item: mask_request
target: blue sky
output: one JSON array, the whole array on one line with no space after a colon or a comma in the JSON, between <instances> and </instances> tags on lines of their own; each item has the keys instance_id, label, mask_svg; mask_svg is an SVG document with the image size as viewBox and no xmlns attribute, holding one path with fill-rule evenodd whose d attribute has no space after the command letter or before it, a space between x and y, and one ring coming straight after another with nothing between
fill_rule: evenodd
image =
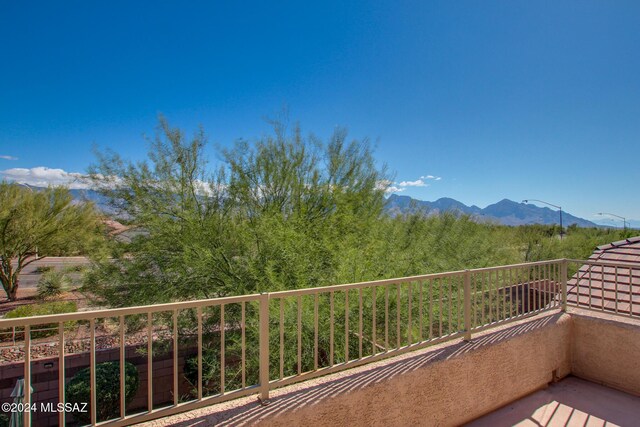
<instances>
[{"instance_id":1,"label":"blue sky","mask_svg":"<svg viewBox=\"0 0 640 427\"><path fill-rule=\"evenodd\" d=\"M291 119L299 121L304 131L327 137L336 126L346 126L353 138L369 138L376 143L376 159L387 164L401 193L425 200L450 197L482 207L505 198L518 201L531 198L549 201L576 215L593 220L601 210L639 220L640 146L640 3L635 1L503 1L407 2L397 1L315 2L20 2L0 0L0 171L6 179L57 179L65 173L82 173L93 160L92 146L109 147L132 159L143 159L147 148L143 135L153 135L159 112L190 133L201 123L212 143L227 146L237 138L254 139L269 131L264 117L277 115L286 105Z\"/></svg>"}]
</instances>

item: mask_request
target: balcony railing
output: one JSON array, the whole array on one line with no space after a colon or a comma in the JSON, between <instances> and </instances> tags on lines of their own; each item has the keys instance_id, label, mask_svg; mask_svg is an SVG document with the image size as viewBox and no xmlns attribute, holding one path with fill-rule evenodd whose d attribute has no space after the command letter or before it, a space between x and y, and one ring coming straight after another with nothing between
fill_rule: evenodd
<instances>
[{"instance_id":1,"label":"balcony railing","mask_svg":"<svg viewBox=\"0 0 640 427\"><path fill-rule=\"evenodd\" d=\"M57 337L45 345L57 348L57 402L66 403L65 386L69 380L65 366L73 352L88 355L90 389L89 416L91 425L127 425L157 418L252 394L258 394L263 403L268 400L270 390L303 380L339 371L449 340L460 339L470 340L474 333L550 310L566 309L568 289L569 304L619 314L638 316L640 290L637 266L574 260L555 260L442 273L342 285L165 304L14 319L0 319L0 332L22 338L12 344L21 350L25 390L32 386L32 353L44 340L31 338L32 332L53 326ZM119 413L110 419L99 419L100 390L96 382L96 366L105 358L119 361ZM139 369L146 368L146 380L141 382L147 396L133 408L126 401L125 361L136 357ZM596 304L590 300L598 297L594 284L597 279L603 282L601 296L606 303ZM169 387L171 398L153 396L160 386ZM628 296L628 307L617 303L622 293ZM624 276L629 288L618 289L618 282ZM57 421L62 426L68 421L63 411ZM33 396L26 392L24 404L32 403ZM33 414L25 411L24 417L27 426ZM133 357L127 350L133 346L136 350ZM81 343L69 349L70 342Z\"/></svg>"}]
</instances>

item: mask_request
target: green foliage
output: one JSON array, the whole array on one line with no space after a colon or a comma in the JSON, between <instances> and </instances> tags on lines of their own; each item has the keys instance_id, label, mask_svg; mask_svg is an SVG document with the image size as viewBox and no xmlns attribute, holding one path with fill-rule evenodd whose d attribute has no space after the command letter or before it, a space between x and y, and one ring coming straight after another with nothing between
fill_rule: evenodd
<instances>
[{"instance_id":1,"label":"green foliage","mask_svg":"<svg viewBox=\"0 0 640 427\"><path fill-rule=\"evenodd\" d=\"M102 239L101 224L92 203L74 204L70 193L66 188L60 187L49 188L35 191L16 184L0 182L0 258L0 280L9 300L16 300L19 286L19 274L24 267L34 262L36 253L44 256L64 254L76 254L97 246Z\"/></svg>"},{"instance_id":2,"label":"green foliage","mask_svg":"<svg viewBox=\"0 0 640 427\"><path fill-rule=\"evenodd\" d=\"M219 152L222 162L214 176L208 174L203 157L205 138L201 131L187 144L182 133L161 120L159 136L154 140L149 154L150 162L131 164L112 153L102 155L93 175L105 194L144 231L129 244L123 243L114 249L111 261L105 261L87 277L86 288L109 305L152 303L331 284L338 280L337 272L347 245L357 241L370 241L372 226L381 213L384 201L383 190L379 184L385 176L376 169L367 141L347 141L346 132L338 129L325 145L313 137L304 138L297 127L289 135L278 125L273 135L251 144L241 141L232 149ZM119 176L117 181L106 177Z\"/></svg>"},{"instance_id":3,"label":"green foliage","mask_svg":"<svg viewBox=\"0 0 640 427\"><path fill-rule=\"evenodd\" d=\"M49 271L42 276L39 281L37 287L37 294L39 299L45 300L57 297L68 288L71 284L69 277L63 273L55 271Z\"/></svg>"},{"instance_id":4,"label":"green foliage","mask_svg":"<svg viewBox=\"0 0 640 427\"><path fill-rule=\"evenodd\" d=\"M60 301L58 302L48 302L37 304L22 305L6 313L4 317L5 319L38 316L76 312L78 307L74 301ZM45 337L57 334L57 324L51 322L51 324L32 325L31 338L37 338ZM65 322L65 327L69 328L75 325L75 321ZM22 329L20 329L20 337L24 336Z\"/></svg>"},{"instance_id":5,"label":"green foliage","mask_svg":"<svg viewBox=\"0 0 640 427\"><path fill-rule=\"evenodd\" d=\"M519 247L521 252L519 260L526 262L563 258L574 259L587 259L597 246L625 239L634 235L633 230L623 230L607 228L581 228L573 226L568 227L562 238L556 232L554 226L534 225L512 228L511 233L514 237L513 241ZM639 234L636 230L635 235Z\"/></svg>"},{"instance_id":6,"label":"green foliage","mask_svg":"<svg viewBox=\"0 0 640 427\"><path fill-rule=\"evenodd\" d=\"M120 415L120 381L120 361L100 363L96 365L96 393L98 397L97 420L99 422L115 418ZM86 368L79 371L65 386L66 403L77 404L81 407L86 403L88 412L71 412L75 419L84 424L90 423L91 405L90 369ZM139 377L137 369L133 364L125 361L125 405L130 404L138 390L139 384Z\"/></svg>"}]
</instances>

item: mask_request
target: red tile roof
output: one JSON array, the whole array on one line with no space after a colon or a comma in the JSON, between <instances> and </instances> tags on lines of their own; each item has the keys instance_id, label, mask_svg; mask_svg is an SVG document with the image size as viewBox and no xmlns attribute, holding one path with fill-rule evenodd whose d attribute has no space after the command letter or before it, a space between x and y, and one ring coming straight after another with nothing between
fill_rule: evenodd
<instances>
[{"instance_id":1,"label":"red tile roof","mask_svg":"<svg viewBox=\"0 0 640 427\"><path fill-rule=\"evenodd\" d=\"M576 305L601 310L626 314L640 315L640 236L597 247L588 260L604 263L600 265L585 264L568 280L567 300L570 305ZM630 267L612 266L603 265L608 262L630 264Z\"/></svg>"}]
</instances>

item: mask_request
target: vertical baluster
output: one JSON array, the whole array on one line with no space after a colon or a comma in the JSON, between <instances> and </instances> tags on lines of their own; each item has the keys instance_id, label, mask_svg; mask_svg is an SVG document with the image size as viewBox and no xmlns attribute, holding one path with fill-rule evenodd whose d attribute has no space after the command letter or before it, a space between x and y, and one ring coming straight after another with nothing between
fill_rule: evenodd
<instances>
[{"instance_id":1,"label":"vertical baluster","mask_svg":"<svg viewBox=\"0 0 640 427\"><path fill-rule=\"evenodd\" d=\"M242 301L241 306L241 377L242 389L246 388L246 312L245 301Z\"/></svg>"},{"instance_id":2,"label":"vertical baluster","mask_svg":"<svg viewBox=\"0 0 640 427\"><path fill-rule=\"evenodd\" d=\"M408 316L407 339L407 344L410 345L412 344L412 289L413 285L410 281L407 285L408 289Z\"/></svg>"},{"instance_id":3,"label":"vertical baluster","mask_svg":"<svg viewBox=\"0 0 640 427\"><path fill-rule=\"evenodd\" d=\"M525 287L525 267L521 267L517 269L518 292L518 299L519 297L518 306L518 315L520 316L525 314L527 301Z\"/></svg>"},{"instance_id":4,"label":"vertical baluster","mask_svg":"<svg viewBox=\"0 0 640 427\"><path fill-rule=\"evenodd\" d=\"M397 284L396 307L396 324L397 344L396 348L400 348L401 344L401 288L401 284L399 283Z\"/></svg>"},{"instance_id":5,"label":"vertical baluster","mask_svg":"<svg viewBox=\"0 0 640 427\"><path fill-rule=\"evenodd\" d=\"M533 267L529 266L527 269L528 291L527 299L528 301L528 305L527 314L531 312L532 310L532 294L533 288L532 283L533 271Z\"/></svg>"},{"instance_id":6,"label":"vertical baluster","mask_svg":"<svg viewBox=\"0 0 640 427\"><path fill-rule=\"evenodd\" d=\"M540 311L544 310L544 289L545 284L544 277L544 265L540 265L538 268L538 290L539 288L538 295L538 307L539 305L538 311Z\"/></svg>"},{"instance_id":7,"label":"vertical baluster","mask_svg":"<svg viewBox=\"0 0 640 427\"><path fill-rule=\"evenodd\" d=\"M484 273L483 271L479 271L476 276L477 280L479 281L480 287L480 304L481 310L480 314L481 320L481 326L487 325L487 318L488 300L487 291L485 291L485 284Z\"/></svg>"},{"instance_id":8,"label":"vertical baluster","mask_svg":"<svg viewBox=\"0 0 640 427\"><path fill-rule=\"evenodd\" d=\"M221 303L220 308L220 367L221 365L220 374L220 394L225 394L225 376L226 372L225 355L225 331L226 327L225 316L225 305Z\"/></svg>"},{"instance_id":9,"label":"vertical baluster","mask_svg":"<svg viewBox=\"0 0 640 427\"><path fill-rule=\"evenodd\" d=\"M630 303L629 308L629 316L633 317L633 270L630 266L629 268L629 299Z\"/></svg>"},{"instance_id":10,"label":"vertical baluster","mask_svg":"<svg viewBox=\"0 0 640 427\"><path fill-rule=\"evenodd\" d=\"M501 281L500 279L502 298L502 304L503 308L502 313L502 320L508 319L507 314L507 293L506 276L507 270L501 270L500 273Z\"/></svg>"},{"instance_id":11,"label":"vertical baluster","mask_svg":"<svg viewBox=\"0 0 640 427\"><path fill-rule=\"evenodd\" d=\"M318 342L319 330L318 321L319 313L318 315L319 298L319 294L315 292L314 297L314 370L318 370L318 360L319 346Z\"/></svg>"},{"instance_id":12,"label":"vertical baluster","mask_svg":"<svg viewBox=\"0 0 640 427\"><path fill-rule=\"evenodd\" d=\"M593 291L591 281L591 271L592 269L590 264L587 268L587 270L589 273L589 308L591 308L591 298L593 298ZM601 290L602 294L600 296L604 304L604 282ZM580 303L580 294L577 295L578 303L579 305ZM575 275L580 281L580 273L579 273Z\"/></svg>"},{"instance_id":13,"label":"vertical baluster","mask_svg":"<svg viewBox=\"0 0 640 427\"><path fill-rule=\"evenodd\" d=\"M345 363L349 361L349 289L345 290Z\"/></svg>"},{"instance_id":14,"label":"vertical baluster","mask_svg":"<svg viewBox=\"0 0 640 427\"><path fill-rule=\"evenodd\" d=\"M330 293L330 338L329 361L329 365L332 366L334 365L334 293L332 290Z\"/></svg>"},{"instance_id":15,"label":"vertical baluster","mask_svg":"<svg viewBox=\"0 0 640 427\"><path fill-rule=\"evenodd\" d=\"M580 298L581 294L580 289L581 275L582 277L580 266L577 271L575 276L576 278L575 286L576 298L576 306L580 306L581 305ZM590 275L593 268L593 264L587 264L587 268L588 270ZM603 289L603 296L604 294L604 286L603 286L602 291ZM604 285L604 280L601 284ZM589 298L590 300L590 295Z\"/></svg>"},{"instance_id":16,"label":"vertical baluster","mask_svg":"<svg viewBox=\"0 0 640 427\"><path fill-rule=\"evenodd\" d=\"M547 267L546 271L545 292L545 307L549 308L551 307L551 303L550 296L552 295L551 288L552 281L551 278L552 277L551 270L551 264L548 264Z\"/></svg>"},{"instance_id":17,"label":"vertical baluster","mask_svg":"<svg viewBox=\"0 0 640 427\"><path fill-rule=\"evenodd\" d=\"M202 318L203 314L201 306L197 306L197 323L198 357L198 367L197 390L197 396L198 400L201 400L203 396L203 385L202 378L203 366L202 359L203 331Z\"/></svg>"},{"instance_id":18,"label":"vertical baluster","mask_svg":"<svg viewBox=\"0 0 640 427\"><path fill-rule=\"evenodd\" d=\"M521 283L520 272L519 268L514 268L514 277L515 299L515 305L514 309L515 313L515 317L518 317L520 315L522 298L521 297Z\"/></svg>"},{"instance_id":19,"label":"vertical baluster","mask_svg":"<svg viewBox=\"0 0 640 427\"><path fill-rule=\"evenodd\" d=\"M513 283L513 268L510 268L509 271L509 319L513 318L513 290L514 286Z\"/></svg>"},{"instance_id":20,"label":"vertical baluster","mask_svg":"<svg viewBox=\"0 0 640 427\"><path fill-rule=\"evenodd\" d=\"M604 265L599 265L600 270L601 280L601 286L602 292L601 290L602 295L601 300L601 311L604 312L605 310L605 269Z\"/></svg>"},{"instance_id":21,"label":"vertical baluster","mask_svg":"<svg viewBox=\"0 0 640 427\"><path fill-rule=\"evenodd\" d=\"M31 356L30 352L31 338L30 336L31 332L31 326L27 324L24 328L24 405L30 407L31 405ZM29 427L31 424L31 411L24 411L23 415L24 425ZM91 376L93 380L91 390L95 389L95 376ZM95 402L93 402L92 411L95 411Z\"/></svg>"},{"instance_id":22,"label":"vertical baluster","mask_svg":"<svg viewBox=\"0 0 640 427\"><path fill-rule=\"evenodd\" d=\"M451 334L452 332L452 279L450 278L447 279L448 285L448 298L447 302L448 308L447 334Z\"/></svg>"},{"instance_id":23,"label":"vertical baluster","mask_svg":"<svg viewBox=\"0 0 640 427\"><path fill-rule=\"evenodd\" d=\"M471 274L469 270L465 270L462 285L464 289L463 293L464 327L463 325L464 336L464 340L468 342L471 340L471 333L473 322L471 315L472 310L471 308L472 304L471 281Z\"/></svg>"},{"instance_id":24,"label":"vertical baluster","mask_svg":"<svg viewBox=\"0 0 640 427\"><path fill-rule=\"evenodd\" d=\"M120 372L119 384L120 388L120 417L123 418L126 416L126 402L125 398L126 394L125 385L125 355L126 351L125 332L125 319L122 314L119 318L119 333L120 349L119 353L120 359L120 364L119 368Z\"/></svg>"},{"instance_id":25,"label":"vertical baluster","mask_svg":"<svg viewBox=\"0 0 640 427\"><path fill-rule=\"evenodd\" d=\"M618 278L618 267L614 265L614 285L615 299L614 306L615 312L617 315L618 311L618 287L619 283Z\"/></svg>"},{"instance_id":26,"label":"vertical baluster","mask_svg":"<svg viewBox=\"0 0 640 427\"><path fill-rule=\"evenodd\" d=\"M282 379L284 378L284 298L280 298L279 311L279 378Z\"/></svg>"},{"instance_id":27,"label":"vertical baluster","mask_svg":"<svg viewBox=\"0 0 640 427\"><path fill-rule=\"evenodd\" d=\"M178 310L173 310L173 331L172 335L173 343L173 353L172 351L173 359L173 402L174 406L179 404L179 393L178 370ZM120 397L124 397L124 393L122 393ZM243 350L244 352L244 345Z\"/></svg>"},{"instance_id":28,"label":"vertical baluster","mask_svg":"<svg viewBox=\"0 0 640 427\"><path fill-rule=\"evenodd\" d=\"M465 330L464 322L463 321L464 307L463 294L462 290L464 285L464 276L458 276L457 285L458 293L457 298L456 309L458 314L457 319L458 317L457 324L457 331L461 331ZM470 312L466 314L470 316Z\"/></svg>"},{"instance_id":29,"label":"vertical baluster","mask_svg":"<svg viewBox=\"0 0 640 427\"><path fill-rule=\"evenodd\" d=\"M297 363L298 375L302 374L302 363L301 359L302 353L302 297L299 295L297 299L297 307L298 311L297 316Z\"/></svg>"},{"instance_id":30,"label":"vertical baluster","mask_svg":"<svg viewBox=\"0 0 640 427\"><path fill-rule=\"evenodd\" d=\"M494 317L493 316L493 305L494 307L493 300L494 296L492 295L493 293L493 287L491 284L492 280L493 282L491 271L487 271L487 287L489 290L489 318L487 319L488 323L492 323L496 321L498 316ZM496 315L498 312L497 307L496 309ZM497 303L497 297L496 299L496 305Z\"/></svg>"},{"instance_id":31,"label":"vertical baluster","mask_svg":"<svg viewBox=\"0 0 640 427\"><path fill-rule=\"evenodd\" d=\"M497 290L498 295L498 299L501 310L499 313L500 320L506 320L506 306L507 300L506 300L505 277L505 270L499 269L501 270L496 270L496 281L498 289Z\"/></svg>"},{"instance_id":32,"label":"vertical baluster","mask_svg":"<svg viewBox=\"0 0 640 427\"><path fill-rule=\"evenodd\" d=\"M544 277L545 265L539 265L538 268L538 310L539 312L544 310L544 298L545 282Z\"/></svg>"},{"instance_id":33,"label":"vertical baluster","mask_svg":"<svg viewBox=\"0 0 640 427\"><path fill-rule=\"evenodd\" d=\"M270 361L269 336L270 308L269 303L270 297L269 293L261 293L259 297L259 367L260 389L260 400L264 403L268 401L271 386L270 383Z\"/></svg>"},{"instance_id":34,"label":"vertical baluster","mask_svg":"<svg viewBox=\"0 0 640 427\"><path fill-rule=\"evenodd\" d=\"M438 282L438 287L439 293L438 297L439 303L439 317L438 315L439 321L439 337L442 337L443 333L442 328L442 312L443 306L442 308L443 302L443 301L442 279L436 279Z\"/></svg>"},{"instance_id":35,"label":"vertical baluster","mask_svg":"<svg viewBox=\"0 0 640 427\"><path fill-rule=\"evenodd\" d=\"M361 359L363 355L363 301L362 288L358 288L359 308L359 321L358 325L359 341L359 358Z\"/></svg>"},{"instance_id":36,"label":"vertical baluster","mask_svg":"<svg viewBox=\"0 0 640 427\"><path fill-rule=\"evenodd\" d=\"M562 287L562 282L561 273L562 269L560 263L556 264L556 307L558 306L562 306L561 299L562 301L562 292L563 294Z\"/></svg>"},{"instance_id":37,"label":"vertical baluster","mask_svg":"<svg viewBox=\"0 0 640 427\"><path fill-rule=\"evenodd\" d=\"M476 275L469 271L469 277L472 299L472 307L471 305L472 311L472 328L477 324L478 318L478 314L477 305L478 303L477 298L478 294L477 289L477 281L475 276Z\"/></svg>"},{"instance_id":38,"label":"vertical baluster","mask_svg":"<svg viewBox=\"0 0 640 427\"><path fill-rule=\"evenodd\" d=\"M376 331L377 327L376 308L376 288L374 285L372 288L372 355L375 355L377 352L377 345L376 347L377 342Z\"/></svg>"},{"instance_id":39,"label":"vertical baluster","mask_svg":"<svg viewBox=\"0 0 640 427\"><path fill-rule=\"evenodd\" d=\"M541 290L540 293L541 306L541 310L544 310L546 307L546 265L542 265L541 268L541 275L540 286Z\"/></svg>"},{"instance_id":40,"label":"vertical baluster","mask_svg":"<svg viewBox=\"0 0 640 427\"><path fill-rule=\"evenodd\" d=\"M433 318L432 310L433 308L433 280L429 278L429 293L428 304L429 314L428 318L429 322L429 334L428 339L431 340L433 331L432 333L433 326L432 328Z\"/></svg>"},{"instance_id":41,"label":"vertical baluster","mask_svg":"<svg viewBox=\"0 0 640 427\"><path fill-rule=\"evenodd\" d=\"M493 282L494 293L495 311L495 316L494 321L498 323L501 319L500 303L499 286L499 281L498 270L495 270L495 278L494 280L492 271L488 272L490 282Z\"/></svg>"},{"instance_id":42,"label":"vertical baluster","mask_svg":"<svg viewBox=\"0 0 640 427\"><path fill-rule=\"evenodd\" d=\"M58 348L59 346L58 353L59 358L58 361L58 383L59 403L64 407L65 399L65 353L64 330L64 322L59 322L58 329L59 339ZM65 424L65 411L59 411L59 425L64 426Z\"/></svg>"},{"instance_id":43,"label":"vertical baluster","mask_svg":"<svg viewBox=\"0 0 640 427\"><path fill-rule=\"evenodd\" d=\"M536 309L535 311L539 312L541 309L541 290L542 286L541 282L540 265L536 265L535 268L535 272L536 294Z\"/></svg>"},{"instance_id":44,"label":"vertical baluster","mask_svg":"<svg viewBox=\"0 0 640 427\"><path fill-rule=\"evenodd\" d=\"M389 351L389 285L388 285L386 286L385 287L385 351Z\"/></svg>"},{"instance_id":45,"label":"vertical baluster","mask_svg":"<svg viewBox=\"0 0 640 427\"><path fill-rule=\"evenodd\" d=\"M90 321L90 380L91 388L90 392L91 410L90 419L91 417L91 424L94 425L97 423L97 400L96 367L95 340L95 320L93 317Z\"/></svg>"},{"instance_id":46,"label":"vertical baluster","mask_svg":"<svg viewBox=\"0 0 640 427\"><path fill-rule=\"evenodd\" d=\"M421 281L419 281L419 324L420 342L424 341L423 329L424 323L423 299L423 291L424 283L421 279Z\"/></svg>"},{"instance_id":47,"label":"vertical baluster","mask_svg":"<svg viewBox=\"0 0 640 427\"><path fill-rule=\"evenodd\" d=\"M148 410L150 413L153 409L153 365L152 358L153 328L152 313L148 311L147 316L147 363L147 402Z\"/></svg>"}]
</instances>

